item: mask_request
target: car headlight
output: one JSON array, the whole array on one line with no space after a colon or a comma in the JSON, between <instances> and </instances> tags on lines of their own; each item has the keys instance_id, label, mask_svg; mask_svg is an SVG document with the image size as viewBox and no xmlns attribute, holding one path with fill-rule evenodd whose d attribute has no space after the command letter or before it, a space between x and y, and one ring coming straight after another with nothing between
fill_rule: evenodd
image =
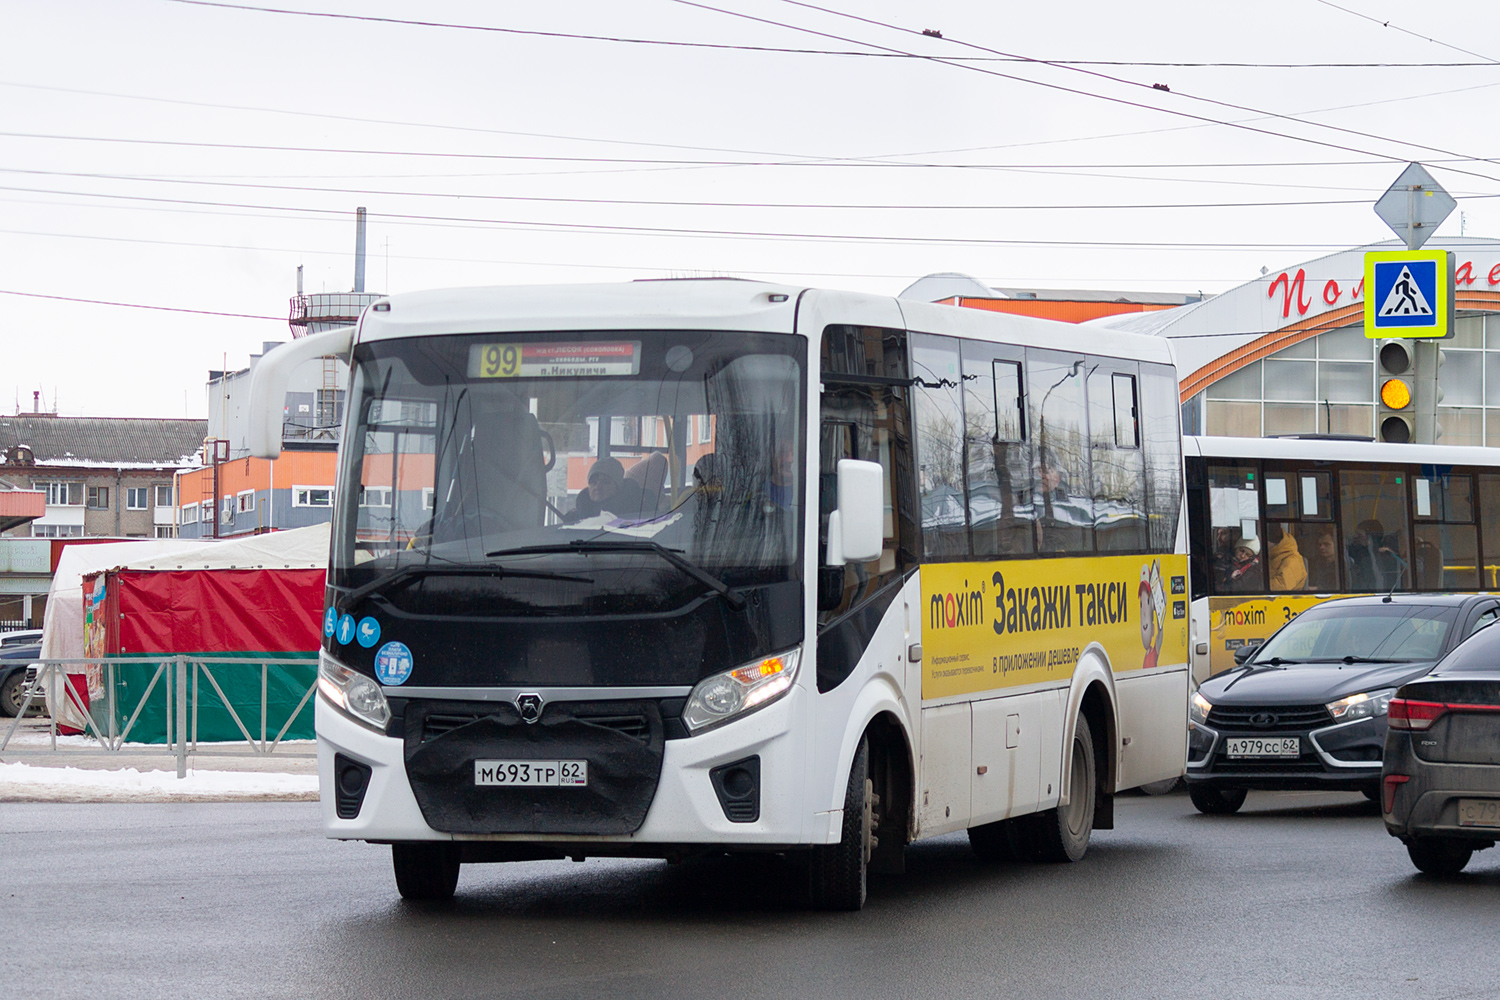
<instances>
[{"instance_id":1,"label":"car headlight","mask_svg":"<svg viewBox=\"0 0 1500 1000\"><path fill-rule=\"evenodd\" d=\"M1213 705L1198 692L1194 692L1190 700L1189 713L1190 721L1199 724L1206 724L1208 716L1212 709Z\"/></svg>"},{"instance_id":2,"label":"car headlight","mask_svg":"<svg viewBox=\"0 0 1500 1000\"><path fill-rule=\"evenodd\" d=\"M1395 692L1394 687L1374 691L1358 693L1327 704L1326 707L1335 720L1347 722L1361 719L1385 716L1391 699Z\"/></svg>"},{"instance_id":3,"label":"car headlight","mask_svg":"<svg viewBox=\"0 0 1500 1000\"><path fill-rule=\"evenodd\" d=\"M706 678L693 689L684 708L682 718L690 732L696 733L752 711L785 695L795 681L800 659L800 648L793 649Z\"/></svg>"},{"instance_id":4,"label":"car headlight","mask_svg":"<svg viewBox=\"0 0 1500 1000\"><path fill-rule=\"evenodd\" d=\"M389 705L379 685L371 678L356 672L325 657L320 657L318 680L319 691L331 704L357 720L383 731L390 718Z\"/></svg>"}]
</instances>

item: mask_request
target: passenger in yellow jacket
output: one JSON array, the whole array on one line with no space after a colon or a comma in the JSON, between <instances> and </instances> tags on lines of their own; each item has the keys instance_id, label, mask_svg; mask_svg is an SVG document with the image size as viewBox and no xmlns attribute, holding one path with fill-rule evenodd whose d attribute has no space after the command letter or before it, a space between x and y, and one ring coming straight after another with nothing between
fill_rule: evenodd
<instances>
[{"instance_id":1,"label":"passenger in yellow jacket","mask_svg":"<svg viewBox=\"0 0 1500 1000\"><path fill-rule=\"evenodd\" d=\"M1289 533L1284 533L1279 523L1270 525L1270 536L1280 535L1269 547L1269 586L1272 591L1302 591L1307 583L1307 565L1298 548L1295 538Z\"/></svg>"}]
</instances>

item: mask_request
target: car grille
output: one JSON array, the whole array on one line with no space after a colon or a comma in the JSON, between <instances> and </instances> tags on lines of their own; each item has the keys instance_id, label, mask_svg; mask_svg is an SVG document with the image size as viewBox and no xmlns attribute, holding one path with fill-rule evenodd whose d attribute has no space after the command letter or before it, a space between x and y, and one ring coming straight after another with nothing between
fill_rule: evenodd
<instances>
[{"instance_id":1,"label":"car grille","mask_svg":"<svg viewBox=\"0 0 1500 1000\"><path fill-rule=\"evenodd\" d=\"M1260 733L1299 732L1318 728L1332 723L1333 719L1324 705L1278 706L1216 706L1211 710L1207 725L1224 732L1237 731Z\"/></svg>"},{"instance_id":2,"label":"car grille","mask_svg":"<svg viewBox=\"0 0 1500 1000\"><path fill-rule=\"evenodd\" d=\"M642 742L648 742L650 737L650 722L644 714L632 713L628 714L601 714L595 715L579 714L575 716L581 721L610 729ZM425 743L483 718L486 713L430 713L423 720L421 741Z\"/></svg>"},{"instance_id":3,"label":"car grille","mask_svg":"<svg viewBox=\"0 0 1500 1000\"><path fill-rule=\"evenodd\" d=\"M1218 753L1215 758L1212 769L1216 773L1277 773L1275 774L1321 772L1326 770L1320 761L1307 755L1297 758L1230 759L1224 753Z\"/></svg>"}]
</instances>

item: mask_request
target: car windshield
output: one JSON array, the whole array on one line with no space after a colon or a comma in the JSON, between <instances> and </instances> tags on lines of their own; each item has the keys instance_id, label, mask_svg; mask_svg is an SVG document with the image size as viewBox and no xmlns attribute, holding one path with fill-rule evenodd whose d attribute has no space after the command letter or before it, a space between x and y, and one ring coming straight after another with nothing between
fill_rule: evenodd
<instances>
[{"instance_id":1,"label":"car windshield","mask_svg":"<svg viewBox=\"0 0 1500 1000\"><path fill-rule=\"evenodd\" d=\"M1487 672L1500 673L1500 630L1487 625L1473 634L1449 654L1438 667L1438 672Z\"/></svg>"},{"instance_id":2,"label":"car windshield","mask_svg":"<svg viewBox=\"0 0 1500 1000\"><path fill-rule=\"evenodd\" d=\"M556 614L661 611L711 589L782 582L797 576L804 472L804 340L786 335L708 331L627 331L583 334L500 334L411 338L362 344L355 353L352 416L341 459L332 583L343 588L396 589L408 610L445 614L444 591L461 591L497 613L543 607Z\"/></svg>"},{"instance_id":3,"label":"car windshield","mask_svg":"<svg viewBox=\"0 0 1500 1000\"><path fill-rule=\"evenodd\" d=\"M1457 615L1457 609L1450 607L1399 604L1345 605L1333 603L1309 609L1281 629L1251 658L1251 664L1262 665L1280 661L1284 664L1352 661L1409 661L1434 660L1440 655Z\"/></svg>"}]
</instances>

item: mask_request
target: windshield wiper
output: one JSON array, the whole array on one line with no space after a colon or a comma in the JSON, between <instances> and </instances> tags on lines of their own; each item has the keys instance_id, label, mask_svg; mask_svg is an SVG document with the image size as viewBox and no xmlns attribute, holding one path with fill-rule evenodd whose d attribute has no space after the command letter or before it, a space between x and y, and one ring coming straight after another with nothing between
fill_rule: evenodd
<instances>
[{"instance_id":1,"label":"windshield wiper","mask_svg":"<svg viewBox=\"0 0 1500 1000\"><path fill-rule=\"evenodd\" d=\"M679 551L649 540L576 539L565 543L529 546L494 551L486 554L488 558L511 555L559 553L653 553L721 596L737 611L744 607L745 599L721 580L681 555Z\"/></svg>"},{"instance_id":2,"label":"windshield wiper","mask_svg":"<svg viewBox=\"0 0 1500 1000\"><path fill-rule=\"evenodd\" d=\"M1403 659L1381 658L1351 655L1341 657L1323 658L1305 661L1311 663L1342 663L1346 664L1363 663L1390 663L1411 662Z\"/></svg>"},{"instance_id":3,"label":"windshield wiper","mask_svg":"<svg viewBox=\"0 0 1500 1000\"><path fill-rule=\"evenodd\" d=\"M594 583L592 578L542 571L516 570L497 565L490 566L478 565L410 565L400 567L375 578L345 594L344 599L346 606L351 606L366 597L407 580L428 576L480 576L513 577L587 583Z\"/></svg>"}]
</instances>

